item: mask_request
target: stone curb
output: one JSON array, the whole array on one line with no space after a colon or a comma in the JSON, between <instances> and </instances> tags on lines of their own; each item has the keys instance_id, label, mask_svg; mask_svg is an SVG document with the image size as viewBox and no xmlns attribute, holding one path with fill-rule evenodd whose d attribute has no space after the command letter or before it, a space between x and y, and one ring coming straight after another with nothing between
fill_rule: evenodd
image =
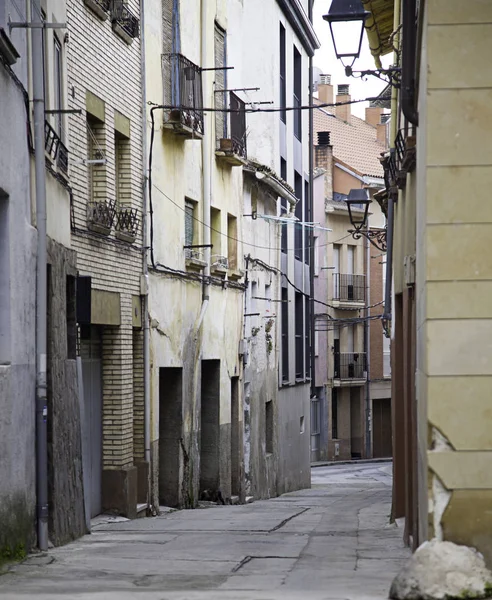
<instances>
[{"instance_id":1,"label":"stone curb","mask_svg":"<svg viewBox=\"0 0 492 600\"><path fill-rule=\"evenodd\" d=\"M386 463L391 464L393 459L361 459L359 460L331 461L319 461L311 463L311 468L314 468L327 466L346 465L367 464L371 464Z\"/></svg>"}]
</instances>

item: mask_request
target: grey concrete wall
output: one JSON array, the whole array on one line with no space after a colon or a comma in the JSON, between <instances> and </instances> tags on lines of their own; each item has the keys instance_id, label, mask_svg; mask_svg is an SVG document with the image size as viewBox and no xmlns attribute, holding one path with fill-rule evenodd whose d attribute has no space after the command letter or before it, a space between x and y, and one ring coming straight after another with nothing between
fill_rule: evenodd
<instances>
[{"instance_id":1,"label":"grey concrete wall","mask_svg":"<svg viewBox=\"0 0 492 600\"><path fill-rule=\"evenodd\" d=\"M27 550L34 543L35 507L35 415L34 409L35 389L35 261L36 232L31 223L29 152L26 131L26 111L23 93L0 63L0 96L1 100L0 121L0 221L0 254L2 262L0 266L0 330L2 334L0 365L0 483L0 556L9 550L16 552L21 546ZM15 68L19 78L26 80L26 60L21 60ZM25 37L16 34L16 48L26 57Z\"/></svg>"},{"instance_id":2,"label":"grey concrete wall","mask_svg":"<svg viewBox=\"0 0 492 600\"><path fill-rule=\"evenodd\" d=\"M277 489L279 494L310 487L310 387L308 383L289 387L284 387L279 390L278 399L278 453L279 457L278 472L278 482ZM304 417L303 431L301 433L301 421Z\"/></svg>"}]
</instances>

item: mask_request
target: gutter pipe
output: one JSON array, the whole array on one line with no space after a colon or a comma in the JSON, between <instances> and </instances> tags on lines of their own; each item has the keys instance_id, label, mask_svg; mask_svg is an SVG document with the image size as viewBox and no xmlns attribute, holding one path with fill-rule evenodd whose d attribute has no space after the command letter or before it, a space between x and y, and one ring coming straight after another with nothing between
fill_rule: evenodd
<instances>
[{"instance_id":1,"label":"gutter pipe","mask_svg":"<svg viewBox=\"0 0 492 600\"><path fill-rule=\"evenodd\" d=\"M142 215L142 244L143 248L142 261L142 283L141 287L142 307L143 331L144 395L144 460L149 465L148 492L148 505L151 501L150 492L150 465L151 459L150 440L151 414L150 397L150 346L148 284L148 227L147 220L148 216L147 209L148 180L147 163L147 104L146 71L145 28L145 19L144 0L140 0L140 9L141 31L140 39L141 49L141 74L142 96L142 110L143 182Z\"/></svg>"},{"instance_id":2,"label":"gutter pipe","mask_svg":"<svg viewBox=\"0 0 492 600\"><path fill-rule=\"evenodd\" d=\"M45 106L43 76L44 69L43 60L43 31L40 0L33 0L32 22L39 25L32 29L32 66L35 154L36 225L37 229L37 245L36 328L36 482L37 504L37 526L38 545L41 551L48 550L48 485L47 412L47 239L46 184L45 145L44 135L45 127Z\"/></svg>"}]
</instances>

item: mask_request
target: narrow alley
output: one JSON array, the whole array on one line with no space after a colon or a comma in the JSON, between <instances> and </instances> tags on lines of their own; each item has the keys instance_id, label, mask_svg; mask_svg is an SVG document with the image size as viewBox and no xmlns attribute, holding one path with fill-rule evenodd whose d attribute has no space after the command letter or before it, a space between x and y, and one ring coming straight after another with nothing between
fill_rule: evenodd
<instances>
[{"instance_id":1,"label":"narrow alley","mask_svg":"<svg viewBox=\"0 0 492 600\"><path fill-rule=\"evenodd\" d=\"M409 554L402 542L402 531L389 523L391 500L391 462L380 463L318 467L312 470L312 488L249 504L165 513L158 517L134 520L109 519L95 526L92 533L66 546L53 549L46 554L33 555L0 578L0 597L19 600L35 597L39 600L65 599L172 600L224 598L273 600L279 598L348 599L386 599L391 581Z\"/></svg>"}]
</instances>

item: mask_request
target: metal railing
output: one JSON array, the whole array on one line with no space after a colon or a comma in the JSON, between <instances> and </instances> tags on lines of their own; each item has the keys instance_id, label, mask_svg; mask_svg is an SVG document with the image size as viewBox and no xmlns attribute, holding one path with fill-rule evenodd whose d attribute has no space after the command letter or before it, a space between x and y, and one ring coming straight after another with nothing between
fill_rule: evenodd
<instances>
[{"instance_id":1,"label":"metal railing","mask_svg":"<svg viewBox=\"0 0 492 600\"><path fill-rule=\"evenodd\" d=\"M334 379L343 380L362 379L366 379L366 353L351 353L339 352L334 354Z\"/></svg>"},{"instance_id":2,"label":"metal railing","mask_svg":"<svg viewBox=\"0 0 492 600\"><path fill-rule=\"evenodd\" d=\"M212 255L211 258L211 263L213 267L219 267L227 269L229 268L229 262L227 257L220 255Z\"/></svg>"},{"instance_id":3,"label":"metal railing","mask_svg":"<svg viewBox=\"0 0 492 600\"><path fill-rule=\"evenodd\" d=\"M116 217L116 223L115 230L118 232L130 241L135 241L138 232L139 222L139 212L136 208L126 207L121 207L117 210Z\"/></svg>"},{"instance_id":4,"label":"metal railing","mask_svg":"<svg viewBox=\"0 0 492 600\"><path fill-rule=\"evenodd\" d=\"M201 69L181 54L176 53L162 55L164 91L164 105L173 108L166 110L166 118L173 123L177 121L202 135L204 131L202 77Z\"/></svg>"},{"instance_id":5,"label":"metal railing","mask_svg":"<svg viewBox=\"0 0 492 600\"><path fill-rule=\"evenodd\" d=\"M66 174L68 171L68 151L55 130L47 120L45 120L45 151L56 164L62 172Z\"/></svg>"},{"instance_id":6,"label":"metal railing","mask_svg":"<svg viewBox=\"0 0 492 600\"><path fill-rule=\"evenodd\" d=\"M363 275L333 273L333 292L332 299L334 300L354 302L365 302L365 276Z\"/></svg>"},{"instance_id":7,"label":"metal railing","mask_svg":"<svg viewBox=\"0 0 492 600\"><path fill-rule=\"evenodd\" d=\"M124 2L124 0L112 0L111 11L112 22L118 24L127 35L132 38L137 38L139 35L139 29L140 25L139 20L132 12Z\"/></svg>"},{"instance_id":8,"label":"metal railing","mask_svg":"<svg viewBox=\"0 0 492 600\"><path fill-rule=\"evenodd\" d=\"M105 235L109 234L113 225L116 211L113 205L105 201L90 201L87 205L87 224L89 229Z\"/></svg>"},{"instance_id":9,"label":"metal railing","mask_svg":"<svg viewBox=\"0 0 492 600\"><path fill-rule=\"evenodd\" d=\"M204 261L204 255L203 251L191 248L185 248L185 258L188 260L193 260Z\"/></svg>"}]
</instances>

